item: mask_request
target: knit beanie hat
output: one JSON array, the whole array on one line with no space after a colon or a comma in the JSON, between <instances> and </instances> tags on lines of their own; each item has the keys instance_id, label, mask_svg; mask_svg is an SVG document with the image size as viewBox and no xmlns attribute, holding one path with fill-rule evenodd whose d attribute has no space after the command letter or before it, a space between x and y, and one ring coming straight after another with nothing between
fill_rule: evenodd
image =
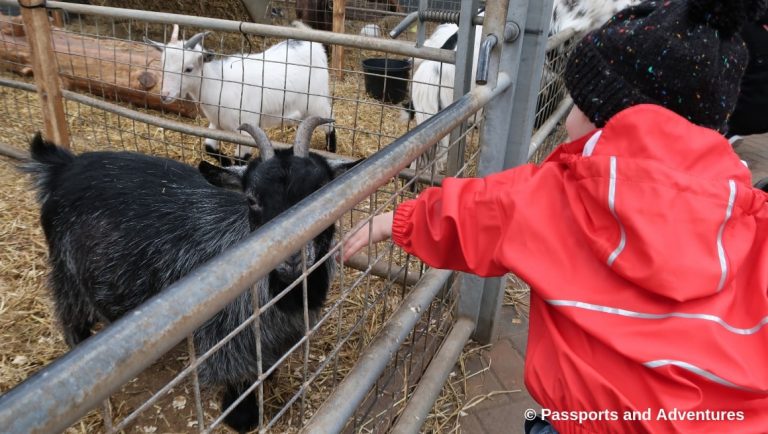
<instances>
[{"instance_id":1,"label":"knit beanie hat","mask_svg":"<svg viewBox=\"0 0 768 434\"><path fill-rule=\"evenodd\" d=\"M738 97L741 79L747 64L748 56L745 45L738 33L743 25L763 15L768 5L768 0L658 0L644 2L620 11L600 28L586 35L574 48L568 59L564 78L575 104L596 126L601 127L616 113L631 106L647 103L664 106L695 123L724 133L727 121L735 106Z\"/></svg>"}]
</instances>

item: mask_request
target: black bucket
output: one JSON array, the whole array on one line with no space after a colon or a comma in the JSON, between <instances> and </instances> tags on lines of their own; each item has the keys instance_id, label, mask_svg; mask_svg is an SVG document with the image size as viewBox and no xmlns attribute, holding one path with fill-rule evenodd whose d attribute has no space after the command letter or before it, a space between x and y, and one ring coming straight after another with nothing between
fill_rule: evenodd
<instances>
[{"instance_id":1,"label":"black bucket","mask_svg":"<svg viewBox=\"0 0 768 434\"><path fill-rule=\"evenodd\" d=\"M363 69L365 73L365 88L367 93L373 97L382 101L395 104L404 100L407 96L407 86L411 65L410 61L405 60L378 58L369 58L362 61Z\"/></svg>"}]
</instances>

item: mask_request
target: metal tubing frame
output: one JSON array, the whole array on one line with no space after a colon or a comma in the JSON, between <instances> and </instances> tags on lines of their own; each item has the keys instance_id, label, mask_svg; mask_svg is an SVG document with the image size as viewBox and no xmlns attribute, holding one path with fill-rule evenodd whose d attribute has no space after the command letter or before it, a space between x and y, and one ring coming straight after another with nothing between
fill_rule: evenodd
<instances>
[{"instance_id":1,"label":"metal tubing frame","mask_svg":"<svg viewBox=\"0 0 768 434\"><path fill-rule=\"evenodd\" d=\"M402 302L397 311L393 314L360 356L358 362L303 428L301 432L305 434L325 434L341 432L349 419L385 369L391 359L436 296L449 280L454 272L447 270L430 269L424 276L418 286L411 291Z\"/></svg>"},{"instance_id":2,"label":"metal tubing frame","mask_svg":"<svg viewBox=\"0 0 768 434\"><path fill-rule=\"evenodd\" d=\"M0 424L6 433L46 433L63 431L178 343L292 253L336 221L346 212L367 197L456 126L481 108L511 85L511 77L502 73L495 88L479 87L349 171L260 228L244 240L197 269L38 372L0 397Z\"/></svg>"},{"instance_id":3,"label":"metal tubing frame","mask_svg":"<svg viewBox=\"0 0 768 434\"><path fill-rule=\"evenodd\" d=\"M535 153L547 137L553 132L560 122L570 111L574 104L571 97L567 96L558 106L553 113L539 128L531 138L530 143L530 147L528 151L527 158L530 159Z\"/></svg>"},{"instance_id":4,"label":"metal tubing frame","mask_svg":"<svg viewBox=\"0 0 768 434\"><path fill-rule=\"evenodd\" d=\"M534 117L534 110L544 61L553 0L536 1L512 0L504 11L490 9L501 6L494 3L488 5L485 34L494 33L502 41L505 23L516 22L523 31L521 37L512 42L502 42L503 49L500 55L493 56L489 68L489 83L495 78L494 72L500 69L515 76L515 85L489 104L482 133L483 146L478 169L479 177L495 173L526 161ZM481 343L488 343L492 341L504 291L505 280L501 278L484 279L473 275L464 275L465 285L460 293L459 314L477 318L477 326L473 338Z\"/></svg>"},{"instance_id":5,"label":"metal tubing frame","mask_svg":"<svg viewBox=\"0 0 768 434\"><path fill-rule=\"evenodd\" d=\"M122 106L68 90L62 90L62 94L65 99L73 101L130 119L172 131L204 138L210 138L253 147L254 143L250 136L229 131L212 129L184 123L141 112ZM8 79L0 77L0 86L33 92L37 89L35 85ZM312 152L333 160L353 161L352 159L344 158L336 154L320 150L311 149ZM272 144L277 148L289 148L293 145L276 142Z\"/></svg>"},{"instance_id":6,"label":"metal tubing frame","mask_svg":"<svg viewBox=\"0 0 768 434\"><path fill-rule=\"evenodd\" d=\"M457 306L459 316L464 316L474 319L476 326L473 338L484 344L490 343L490 335L488 330L492 325L480 317L481 306L484 295L502 293L502 279L498 278L483 279L475 275L462 273L462 285ZM507 21L510 0L502 0L487 4L483 31L484 35L495 34L500 42L493 48L491 59L488 65L489 81L485 86L495 86L497 77L502 47L505 54L513 52L519 56L521 38L511 43L504 42L503 33ZM486 109L485 119L480 139L483 144L478 165L478 176L484 176L500 170L493 167L495 160L503 160L504 152L504 144L500 142L500 138L493 135L493 130L504 127L496 123L505 124L509 121L495 118L491 110ZM517 65L512 61L507 64L507 72L513 76L517 75ZM516 16L510 12L511 19L519 23L525 17L518 12ZM519 4L528 0L512 0ZM510 87L504 94L512 92ZM526 7L522 5L524 13Z\"/></svg>"},{"instance_id":7,"label":"metal tubing frame","mask_svg":"<svg viewBox=\"0 0 768 434\"><path fill-rule=\"evenodd\" d=\"M456 321L451 331L432 360L427 369L420 379L418 385L411 396L405 409L390 432L394 434L410 434L419 432L442 389L443 385L453 369L471 335L474 330L475 324L470 318L462 317Z\"/></svg>"},{"instance_id":8,"label":"metal tubing frame","mask_svg":"<svg viewBox=\"0 0 768 434\"><path fill-rule=\"evenodd\" d=\"M288 39L295 39L315 42L331 45L340 45L370 50L385 51L389 53L449 63L454 63L456 55L453 51L426 47L418 48L409 43L399 41L355 35L335 33L326 31L301 29L293 27L277 26L271 25L157 12L109 7L87 5L54 1L48 1L45 6L78 14L106 16L112 18L138 19L147 22L165 24L175 24L205 28L215 31L222 31ZM0 6L16 6L18 2L11 0L0 0Z\"/></svg>"},{"instance_id":9,"label":"metal tubing frame","mask_svg":"<svg viewBox=\"0 0 768 434\"><path fill-rule=\"evenodd\" d=\"M421 9L418 11L412 12L406 15L401 22L398 23L388 34L390 38L395 39L415 22L420 19ZM483 25L484 17L478 16L474 16L474 12L472 12L472 23L475 25ZM461 12L463 15L466 1L461 1L462 8ZM477 6L471 10L473 11L477 11ZM476 0L470 0L474 3ZM442 20L438 22L447 22ZM349 9L355 9L350 7Z\"/></svg>"},{"instance_id":10,"label":"metal tubing frame","mask_svg":"<svg viewBox=\"0 0 768 434\"><path fill-rule=\"evenodd\" d=\"M528 162L528 154L535 117L535 111L547 49L550 42L547 37L551 20L551 12L553 8L553 0L543 0L536 2L530 2L525 29L525 35L521 46L522 52L515 85L515 90L509 105L518 109L499 113L503 115L510 115L506 118L512 120L507 125L506 137L501 136L507 145L502 169L507 169ZM552 41L555 47L567 41L568 35L563 35Z\"/></svg>"},{"instance_id":11,"label":"metal tubing frame","mask_svg":"<svg viewBox=\"0 0 768 434\"><path fill-rule=\"evenodd\" d=\"M456 52L456 63L454 80L453 99L457 100L472 89L472 79L474 44L477 30L473 22L476 12L479 7L479 0L471 0L461 2L459 22L459 35ZM451 132L449 140L448 161L446 173L450 176L455 176L463 165L465 144L464 133L467 129L466 121Z\"/></svg>"}]
</instances>

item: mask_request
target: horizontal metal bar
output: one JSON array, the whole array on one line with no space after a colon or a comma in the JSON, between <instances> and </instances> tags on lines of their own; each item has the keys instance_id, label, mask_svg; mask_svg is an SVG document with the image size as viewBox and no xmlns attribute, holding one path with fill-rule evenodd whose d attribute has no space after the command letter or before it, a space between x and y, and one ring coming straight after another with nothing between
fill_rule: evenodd
<instances>
[{"instance_id":1,"label":"horizontal metal bar","mask_svg":"<svg viewBox=\"0 0 768 434\"><path fill-rule=\"evenodd\" d=\"M422 278L420 284L409 293L395 312L360 356L354 367L300 432L308 434L327 434L340 432L386 367L403 342L436 296L448 281L453 272L446 270L431 269Z\"/></svg>"},{"instance_id":2,"label":"horizontal metal bar","mask_svg":"<svg viewBox=\"0 0 768 434\"><path fill-rule=\"evenodd\" d=\"M418 20L419 11L414 12L410 13L393 28L389 33L390 38L397 38L403 32L410 27Z\"/></svg>"},{"instance_id":3,"label":"horizontal metal bar","mask_svg":"<svg viewBox=\"0 0 768 434\"><path fill-rule=\"evenodd\" d=\"M454 51L425 47L418 48L410 43L379 38L374 38L358 35L338 33L327 31L301 29L288 26L279 26L176 14L71 3L56 1L47 1L47 7L64 10L74 14L95 15L116 18L136 19L148 22L166 24L176 24L204 28L211 30L231 32L286 39L295 39L379 51L385 51L389 53L449 63L455 63L455 55ZM12 0L0 0L0 5L7 6L18 6L17 2Z\"/></svg>"},{"instance_id":4,"label":"horizontal metal bar","mask_svg":"<svg viewBox=\"0 0 768 434\"><path fill-rule=\"evenodd\" d=\"M211 138L241 145L253 146L253 140L248 136L228 131L212 129L188 124L141 112L96 98L63 89L62 95L67 99L133 120L145 123L169 130L204 138ZM440 185L444 176L437 174L433 176L423 173L418 173L414 170L406 167L398 174L398 178L409 181L415 177L419 183L434 185ZM34 84L11 80L0 77L0 87L6 87L33 92L37 92ZM346 162L350 162L356 159L322 150L312 149L310 151L331 160ZM28 154L16 154L13 152L21 152L12 147L6 152L0 146L0 154L19 159L25 158ZM273 147L281 149L289 149L292 145L284 143L273 141Z\"/></svg>"},{"instance_id":5,"label":"horizontal metal bar","mask_svg":"<svg viewBox=\"0 0 768 434\"><path fill-rule=\"evenodd\" d=\"M0 397L0 425L5 433L46 433L63 431L182 340L287 257L335 222L345 213L366 198L446 134L511 85L511 78L502 72L496 87L480 86L295 206L266 224L244 240L194 271L52 363Z\"/></svg>"},{"instance_id":6,"label":"horizontal metal bar","mask_svg":"<svg viewBox=\"0 0 768 434\"><path fill-rule=\"evenodd\" d=\"M555 49L566 43L570 39L575 36L577 32L572 28L568 28L549 37L545 48L547 52Z\"/></svg>"},{"instance_id":7,"label":"horizontal metal bar","mask_svg":"<svg viewBox=\"0 0 768 434\"><path fill-rule=\"evenodd\" d=\"M253 139L249 136L229 131L213 129L188 124L164 118L154 114L140 112L135 110L72 91L62 89L62 94L65 99L73 101L130 119L169 130L204 138L210 138L253 147ZM33 92L37 90L35 84L0 78L0 86L8 87ZM311 151L327 158L338 160L352 161L352 159L345 159L336 154L313 149ZM289 148L293 145L276 142L272 142L275 148Z\"/></svg>"},{"instance_id":8,"label":"horizontal metal bar","mask_svg":"<svg viewBox=\"0 0 768 434\"><path fill-rule=\"evenodd\" d=\"M530 159L546 139L558 125L561 120L567 115L573 106L573 100L568 96L560 103L554 112L540 127L532 136L527 158Z\"/></svg>"},{"instance_id":9,"label":"horizontal metal bar","mask_svg":"<svg viewBox=\"0 0 768 434\"><path fill-rule=\"evenodd\" d=\"M420 379L417 387L409 399L408 404L390 432L394 434L410 434L419 432L443 387L445 382L459 358L475 327L475 322L466 317L461 317L455 324L439 350L434 356L427 369Z\"/></svg>"},{"instance_id":10,"label":"horizontal metal bar","mask_svg":"<svg viewBox=\"0 0 768 434\"><path fill-rule=\"evenodd\" d=\"M12 146L4 143L0 143L0 155L18 160L25 160L29 158L29 153Z\"/></svg>"},{"instance_id":11,"label":"horizontal metal bar","mask_svg":"<svg viewBox=\"0 0 768 434\"><path fill-rule=\"evenodd\" d=\"M346 261L344 264L350 267L376 276L385 278L401 285L412 286L416 284L419 280L419 274L413 271L406 274L405 268L394 264L378 260L372 263L370 258L366 254L359 253ZM360 230L366 230L365 228Z\"/></svg>"},{"instance_id":12,"label":"horizontal metal bar","mask_svg":"<svg viewBox=\"0 0 768 434\"><path fill-rule=\"evenodd\" d=\"M417 21L419 20L419 10L405 15L404 19L393 28L388 34L392 40L396 38ZM484 21L484 16L475 15L472 19L472 23L475 25L483 25ZM447 22L450 20L442 20L426 19L423 21L438 22ZM426 10L427 13L436 11ZM457 21L451 21L449 22L457 23Z\"/></svg>"},{"instance_id":13,"label":"horizontal metal bar","mask_svg":"<svg viewBox=\"0 0 768 434\"><path fill-rule=\"evenodd\" d=\"M350 6L345 6L345 10L349 11L353 11L366 12L370 14L376 14L394 16L405 16L408 14L404 12L398 12L378 10L373 10L369 8Z\"/></svg>"}]
</instances>

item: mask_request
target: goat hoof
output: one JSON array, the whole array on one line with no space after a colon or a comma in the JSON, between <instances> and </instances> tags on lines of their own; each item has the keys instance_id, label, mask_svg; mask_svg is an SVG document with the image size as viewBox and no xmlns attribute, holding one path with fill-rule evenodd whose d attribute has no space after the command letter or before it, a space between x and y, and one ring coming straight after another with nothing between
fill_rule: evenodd
<instances>
[{"instance_id":1,"label":"goat hoof","mask_svg":"<svg viewBox=\"0 0 768 434\"><path fill-rule=\"evenodd\" d=\"M224 423L239 433L245 433L257 429L259 424L259 411L257 399L254 393L249 393L224 419ZM222 399L222 412L230 407L235 400L247 389L247 384L240 387L227 387L224 392Z\"/></svg>"}]
</instances>

